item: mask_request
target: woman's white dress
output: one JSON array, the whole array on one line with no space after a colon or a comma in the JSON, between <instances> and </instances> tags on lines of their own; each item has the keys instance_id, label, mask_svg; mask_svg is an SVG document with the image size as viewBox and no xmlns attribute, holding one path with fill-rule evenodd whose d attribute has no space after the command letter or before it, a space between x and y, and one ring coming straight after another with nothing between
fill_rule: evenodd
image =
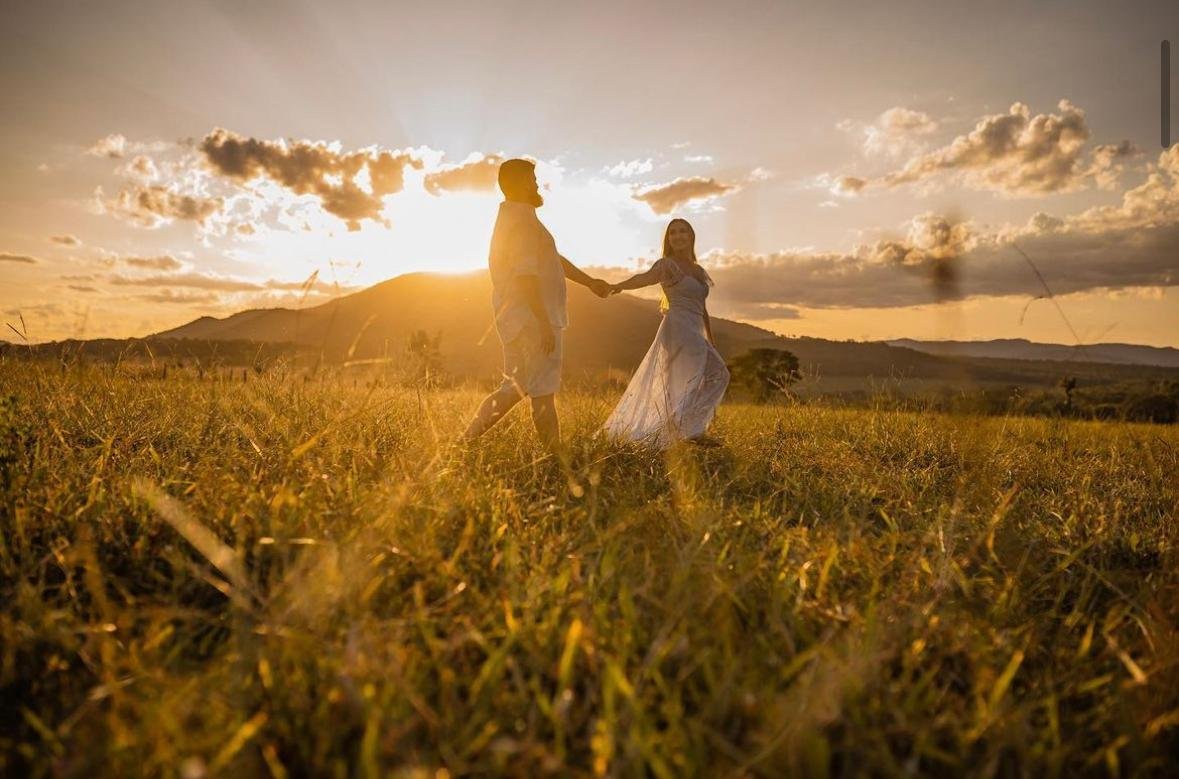
<instances>
[{"instance_id":1,"label":"woman's white dress","mask_svg":"<svg viewBox=\"0 0 1179 779\"><path fill-rule=\"evenodd\" d=\"M682 270L675 260L663 257L652 267L658 270L668 306L651 346L640 364L616 407L603 427L611 438L626 441L638 441L661 447L703 434L711 421L729 383L730 375L721 355L706 338L703 315L709 284Z\"/></svg>"}]
</instances>

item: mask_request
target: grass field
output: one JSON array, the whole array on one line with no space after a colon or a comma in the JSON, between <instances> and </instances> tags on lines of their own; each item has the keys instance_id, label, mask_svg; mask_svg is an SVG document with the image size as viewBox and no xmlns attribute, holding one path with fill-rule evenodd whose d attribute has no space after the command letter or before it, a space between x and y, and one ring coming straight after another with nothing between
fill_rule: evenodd
<instances>
[{"instance_id":1,"label":"grass field","mask_svg":"<svg viewBox=\"0 0 1179 779\"><path fill-rule=\"evenodd\" d=\"M0 410L0 773L7 775L358 776L568 775L671 776L986 776L1173 775L1179 744L1179 529L1176 523L1179 428L1156 426L771 406L723 405L715 430L727 446L656 454L608 446L590 435L611 407L609 395L565 396L560 412L572 447L568 464L540 457L524 410L469 450L445 448L479 400L476 391L414 391L267 375L233 383L120 376L105 368L40 367L11 360L0 365L0 387L14 398Z\"/></svg>"}]
</instances>

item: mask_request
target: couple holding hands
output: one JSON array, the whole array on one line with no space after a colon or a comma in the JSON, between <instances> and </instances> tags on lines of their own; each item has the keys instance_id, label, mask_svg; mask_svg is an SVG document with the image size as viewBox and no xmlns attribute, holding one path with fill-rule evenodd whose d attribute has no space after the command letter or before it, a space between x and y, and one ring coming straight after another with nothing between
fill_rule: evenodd
<instances>
[{"instance_id":1,"label":"couple holding hands","mask_svg":"<svg viewBox=\"0 0 1179 779\"><path fill-rule=\"evenodd\" d=\"M603 298L621 291L661 284L665 297L664 316L653 342L603 428L611 439L649 444L661 448L679 440L714 443L704 434L729 384L729 372L714 343L705 302L713 282L695 257L695 234L687 220L671 219L664 235L662 257L647 270L615 285L592 278L558 253L554 239L538 218L535 210L543 204L532 161L513 158L502 163L497 177L503 196L492 236L489 261L496 329L503 347L504 379L499 388L484 399L463 436L464 441L479 437L525 397L530 398L534 425L542 443L552 451L560 446L560 432L554 397L561 382L563 329L567 326L565 279L584 285Z\"/></svg>"}]
</instances>

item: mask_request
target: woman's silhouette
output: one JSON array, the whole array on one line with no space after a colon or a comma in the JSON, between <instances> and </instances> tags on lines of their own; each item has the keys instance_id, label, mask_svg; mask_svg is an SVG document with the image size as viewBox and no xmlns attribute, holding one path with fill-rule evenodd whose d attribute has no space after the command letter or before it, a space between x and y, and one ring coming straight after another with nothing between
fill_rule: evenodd
<instances>
[{"instance_id":1,"label":"woman's silhouette","mask_svg":"<svg viewBox=\"0 0 1179 779\"><path fill-rule=\"evenodd\" d=\"M663 256L648 270L612 287L613 291L631 290L659 283L664 291L664 316L652 344L604 427L609 437L627 441L639 441L662 447L678 440L712 443L704 434L729 384L729 372L713 340L710 321L705 302L713 281L695 259L695 232L686 220L677 218L669 223L664 236Z\"/></svg>"}]
</instances>

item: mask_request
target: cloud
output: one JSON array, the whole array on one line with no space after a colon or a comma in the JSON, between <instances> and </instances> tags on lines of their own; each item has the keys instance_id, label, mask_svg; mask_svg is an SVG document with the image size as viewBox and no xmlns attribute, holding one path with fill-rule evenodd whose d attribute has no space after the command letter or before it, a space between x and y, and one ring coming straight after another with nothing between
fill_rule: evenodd
<instances>
[{"instance_id":1,"label":"cloud","mask_svg":"<svg viewBox=\"0 0 1179 779\"><path fill-rule=\"evenodd\" d=\"M170 255L162 255L153 257L124 257L120 260L128 266L145 269L164 270L177 270L183 267L183 263Z\"/></svg>"},{"instance_id":2,"label":"cloud","mask_svg":"<svg viewBox=\"0 0 1179 779\"><path fill-rule=\"evenodd\" d=\"M95 194L95 205L98 212L108 212L142 227L152 229L179 219L202 224L221 209L223 202L222 198L180 193L167 187L158 185L135 185L122 189L113 200L104 200L102 188L97 188Z\"/></svg>"},{"instance_id":3,"label":"cloud","mask_svg":"<svg viewBox=\"0 0 1179 779\"><path fill-rule=\"evenodd\" d=\"M1108 187L1122 169L1117 162L1133 154L1133 145L1126 143L1097 146L1088 165L1083 158L1085 145L1091 136L1084 112L1066 99L1058 103L1059 114L1032 114L1026 104L1016 101L1006 113L984 116L968 134L958 136L947 145L912 157L899 169L874 178L843 177L837 180L834 190L837 194L855 194L869 187L890 188L923 182L932 183L937 177L946 176L970 188L1023 197L1075 191L1087 187L1091 180ZM893 137L909 137L915 130L924 133L928 127L927 116L891 109L881 117L869 138L874 148L887 149Z\"/></svg>"},{"instance_id":4,"label":"cloud","mask_svg":"<svg viewBox=\"0 0 1179 779\"><path fill-rule=\"evenodd\" d=\"M219 301L218 295L213 292L187 292L164 289L157 292L144 293L134 296L141 301L170 304L204 304L215 303Z\"/></svg>"},{"instance_id":5,"label":"cloud","mask_svg":"<svg viewBox=\"0 0 1179 779\"><path fill-rule=\"evenodd\" d=\"M87 155L115 159L120 159L124 157L126 153L128 145L127 139L124 135L117 133L113 133L97 140L86 152Z\"/></svg>"},{"instance_id":6,"label":"cloud","mask_svg":"<svg viewBox=\"0 0 1179 779\"><path fill-rule=\"evenodd\" d=\"M126 276L119 274L114 274L109 277L110 283L120 286L166 287L199 289L223 292L236 292L259 291L266 289L263 284L241 279L189 272L173 274L159 274L143 276Z\"/></svg>"},{"instance_id":7,"label":"cloud","mask_svg":"<svg viewBox=\"0 0 1179 779\"><path fill-rule=\"evenodd\" d=\"M70 234L64 234L49 237L50 242L60 245L74 247L82 245L82 241L75 236Z\"/></svg>"},{"instance_id":8,"label":"cloud","mask_svg":"<svg viewBox=\"0 0 1179 779\"><path fill-rule=\"evenodd\" d=\"M628 161L622 161L612 166L605 168L604 172L608 175L618 178L632 178L636 176L651 172L654 166L653 160L650 157L642 160L637 159Z\"/></svg>"},{"instance_id":9,"label":"cloud","mask_svg":"<svg viewBox=\"0 0 1179 779\"><path fill-rule=\"evenodd\" d=\"M768 318L773 306L828 308L900 307L976 297L1042 294L1038 281L1012 243L1029 254L1055 294L1102 290L1179 286L1179 145L1161 154L1144 183L1125 192L1119 204L1095 207L1062 218L1038 212L1023 225L981 233L974 225L929 212L910 219L903 236L861 245L848 252L787 251L768 254L714 253L703 259L717 284L710 297L718 312L750 319Z\"/></svg>"},{"instance_id":10,"label":"cloud","mask_svg":"<svg viewBox=\"0 0 1179 779\"><path fill-rule=\"evenodd\" d=\"M858 194L866 187L868 183L865 179L852 176L842 176L837 179L831 190L833 194L844 196Z\"/></svg>"},{"instance_id":11,"label":"cloud","mask_svg":"<svg viewBox=\"0 0 1179 779\"><path fill-rule=\"evenodd\" d=\"M401 191L406 167L421 169L422 161L411 152L368 149L352 152L341 152L336 145L305 141L270 141L244 137L217 127L201 141L198 147L209 167L219 174L243 185L258 179L268 179L299 195L311 195L317 198L324 210L344 220L350 230L359 230L361 220L368 219L384 223L380 215L383 197Z\"/></svg>"},{"instance_id":12,"label":"cloud","mask_svg":"<svg viewBox=\"0 0 1179 779\"><path fill-rule=\"evenodd\" d=\"M1121 202L1063 216L1036 213L1023 225L984 232L975 225L932 213L918 215L907 223L899 236L866 243L846 252L785 251L767 254L715 252L702 259L717 283L709 299L718 314L754 320L788 318L781 308L830 308L901 307L972 298L1043 294L1038 281L1013 244L1028 254L1056 295L1101 290L1157 289L1179 285L1179 146L1162 153L1142 184L1124 192Z\"/></svg>"},{"instance_id":13,"label":"cloud","mask_svg":"<svg viewBox=\"0 0 1179 779\"><path fill-rule=\"evenodd\" d=\"M296 291L317 295L333 295L353 291L354 287L326 282L319 279L317 272L308 279L300 281L287 281L271 279L260 281L188 271L180 273L161 273L139 276L131 276L120 274L111 274L107 280L116 286L151 287L203 290L209 292L232 293L256 293Z\"/></svg>"},{"instance_id":14,"label":"cloud","mask_svg":"<svg viewBox=\"0 0 1179 779\"><path fill-rule=\"evenodd\" d=\"M61 279L67 281L93 281L98 278L92 274L68 274L60 276Z\"/></svg>"},{"instance_id":15,"label":"cloud","mask_svg":"<svg viewBox=\"0 0 1179 779\"><path fill-rule=\"evenodd\" d=\"M750 320L775 320L798 319L802 318L802 314L798 308L777 303L748 303L736 309L740 318Z\"/></svg>"},{"instance_id":16,"label":"cloud","mask_svg":"<svg viewBox=\"0 0 1179 779\"><path fill-rule=\"evenodd\" d=\"M141 154L136 156L125 165L119 168L118 172L122 175L146 181L152 181L159 177L159 171L155 163L150 157Z\"/></svg>"},{"instance_id":17,"label":"cloud","mask_svg":"<svg viewBox=\"0 0 1179 779\"><path fill-rule=\"evenodd\" d=\"M273 280L268 280L265 285L266 289L272 291L297 291L301 292L305 290L310 294L327 295L341 294L356 289L356 286L342 285L316 280L309 284L305 281L299 281L289 282Z\"/></svg>"},{"instance_id":18,"label":"cloud","mask_svg":"<svg viewBox=\"0 0 1179 779\"><path fill-rule=\"evenodd\" d=\"M924 138L938 130L938 122L924 112L898 106L889 109L880 114L874 122L863 128L863 149L866 154L875 156L884 155L896 157L920 148L924 145Z\"/></svg>"},{"instance_id":19,"label":"cloud","mask_svg":"<svg viewBox=\"0 0 1179 779\"><path fill-rule=\"evenodd\" d=\"M9 262L27 264L35 264L40 261L36 258L28 255L24 255L9 253L0 253L0 262Z\"/></svg>"},{"instance_id":20,"label":"cloud","mask_svg":"<svg viewBox=\"0 0 1179 779\"><path fill-rule=\"evenodd\" d=\"M426 175L424 179L425 188L431 195L438 195L445 191L491 191L496 188L499 167L504 160L503 156L495 154L488 156L475 153L461 163L443 167Z\"/></svg>"},{"instance_id":21,"label":"cloud","mask_svg":"<svg viewBox=\"0 0 1179 779\"><path fill-rule=\"evenodd\" d=\"M1101 144L1092 149L1090 165L1085 174L1092 177L1097 185L1104 189L1114 189L1121 174L1124 170L1124 161L1138 156L1143 152L1129 140L1124 140L1117 144Z\"/></svg>"},{"instance_id":22,"label":"cloud","mask_svg":"<svg viewBox=\"0 0 1179 779\"><path fill-rule=\"evenodd\" d=\"M652 186L637 192L633 195L634 199L645 203L657 214L667 214L691 201L711 199L725 195L738 189L736 185L722 183L711 177L691 177L689 178L678 178L668 183Z\"/></svg>"},{"instance_id":23,"label":"cloud","mask_svg":"<svg viewBox=\"0 0 1179 779\"><path fill-rule=\"evenodd\" d=\"M68 289L79 292L88 293L95 293L99 291L93 286L71 284L67 285Z\"/></svg>"}]
</instances>

